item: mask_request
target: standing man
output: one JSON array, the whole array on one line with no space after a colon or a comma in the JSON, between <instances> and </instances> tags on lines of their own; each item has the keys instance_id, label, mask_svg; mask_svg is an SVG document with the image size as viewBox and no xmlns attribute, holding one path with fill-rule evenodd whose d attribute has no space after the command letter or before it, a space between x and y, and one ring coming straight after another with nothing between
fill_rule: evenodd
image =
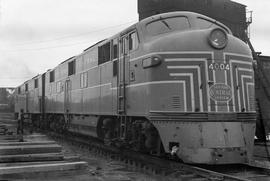
<instances>
[{"instance_id":1,"label":"standing man","mask_svg":"<svg viewBox=\"0 0 270 181\"><path fill-rule=\"evenodd\" d=\"M20 112L18 120L17 135L19 135L19 141L22 142L23 142L23 128L24 116L24 112L22 108L20 111Z\"/></svg>"}]
</instances>

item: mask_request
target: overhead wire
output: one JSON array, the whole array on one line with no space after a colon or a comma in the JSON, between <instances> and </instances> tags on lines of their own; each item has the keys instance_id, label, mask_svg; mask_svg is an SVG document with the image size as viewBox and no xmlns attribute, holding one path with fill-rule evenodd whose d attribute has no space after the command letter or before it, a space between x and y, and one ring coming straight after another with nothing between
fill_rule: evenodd
<instances>
[{"instance_id":1,"label":"overhead wire","mask_svg":"<svg viewBox=\"0 0 270 181\"><path fill-rule=\"evenodd\" d=\"M81 44L85 44L88 43L89 45L89 41L85 42L80 42L71 44L67 44L55 46L44 47L38 48L25 49L11 50L2 50L0 51L5 51L5 53L12 52L28 51L35 51L39 50L50 49L64 47L72 46Z\"/></svg>"},{"instance_id":2,"label":"overhead wire","mask_svg":"<svg viewBox=\"0 0 270 181\"><path fill-rule=\"evenodd\" d=\"M0 77L0 81L2 79L3 80L7 80L12 79L16 80L17 79L26 79L30 77L31 77L33 76L29 76L27 77Z\"/></svg>"},{"instance_id":3,"label":"overhead wire","mask_svg":"<svg viewBox=\"0 0 270 181\"><path fill-rule=\"evenodd\" d=\"M125 25L136 22L135 20L132 21L120 24L107 27L84 33L78 34L68 35L52 39L39 41L33 41L17 44L12 44L12 46L18 46L32 44L36 44L43 43L47 42L60 40L65 39L76 37L83 36L93 33L97 32L102 31L113 28Z\"/></svg>"}]
</instances>

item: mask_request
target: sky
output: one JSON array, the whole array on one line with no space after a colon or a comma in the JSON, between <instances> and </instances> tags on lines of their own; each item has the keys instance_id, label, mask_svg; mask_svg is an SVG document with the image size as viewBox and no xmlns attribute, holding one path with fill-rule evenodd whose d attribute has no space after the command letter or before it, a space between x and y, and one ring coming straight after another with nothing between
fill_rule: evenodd
<instances>
[{"instance_id":1,"label":"sky","mask_svg":"<svg viewBox=\"0 0 270 181\"><path fill-rule=\"evenodd\" d=\"M0 0L0 87L15 87L21 84L25 81L54 67L68 58L81 53L85 49L98 41L109 37L115 34L138 21L137 6L137 0L39 0ZM256 51L260 52L264 55L270 55L270 48L269 44L270 36L270 23L268 18L270 14L268 11L270 4L270 0L234 0L237 2L247 5L247 10L253 10L253 21L251 25L251 40Z\"/></svg>"}]
</instances>

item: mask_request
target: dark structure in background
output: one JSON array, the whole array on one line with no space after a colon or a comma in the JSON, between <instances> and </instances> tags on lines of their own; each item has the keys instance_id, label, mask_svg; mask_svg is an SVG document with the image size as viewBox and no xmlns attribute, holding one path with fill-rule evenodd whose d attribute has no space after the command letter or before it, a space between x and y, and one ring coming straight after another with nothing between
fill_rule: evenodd
<instances>
[{"instance_id":1,"label":"dark structure in background","mask_svg":"<svg viewBox=\"0 0 270 181\"><path fill-rule=\"evenodd\" d=\"M260 138L264 137L262 129L263 130L264 129L266 134L269 135L270 131L270 80L270 73L269 75L270 69L270 56L257 56L257 64L255 67L255 89L257 104L257 110L258 114L256 135Z\"/></svg>"},{"instance_id":2,"label":"dark structure in background","mask_svg":"<svg viewBox=\"0 0 270 181\"><path fill-rule=\"evenodd\" d=\"M14 90L16 89L12 88L0 88L0 112L14 112Z\"/></svg>"},{"instance_id":3,"label":"dark structure in background","mask_svg":"<svg viewBox=\"0 0 270 181\"><path fill-rule=\"evenodd\" d=\"M150 16L157 14L169 12L174 11L190 11L199 13L208 16L221 22L229 27L232 31L234 35L238 37L244 41L246 41L247 22L246 21L246 6L229 0L138 0L138 7L139 19L141 20Z\"/></svg>"}]
</instances>

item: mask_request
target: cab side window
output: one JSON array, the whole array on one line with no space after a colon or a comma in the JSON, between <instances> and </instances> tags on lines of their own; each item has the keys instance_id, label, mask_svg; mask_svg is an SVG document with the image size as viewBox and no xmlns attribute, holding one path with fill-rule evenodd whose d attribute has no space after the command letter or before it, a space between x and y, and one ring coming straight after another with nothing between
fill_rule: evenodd
<instances>
[{"instance_id":1,"label":"cab side window","mask_svg":"<svg viewBox=\"0 0 270 181\"><path fill-rule=\"evenodd\" d=\"M118 58L118 39L114 39L113 41L112 39L112 59L114 59Z\"/></svg>"},{"instance_id":2,"label":"cab side window","mask_svg":"<svg viewBox=\"0 0 270 181\"><path fill-rule=\"evenodd\" d=\"M121 50L121 53L120 51L121 55L125 54L129 54L128 53L129 46L128 48L129 42L128 44L129 40L127 35L126 35L122 37L121 40L121 48L120 46Z\"/></svg>"},{"instance_id":3,"label":"cab side window","mask_svg":"<svg viewBox=\"0 0 270 181\"><path fill-rule=\"evenodd\" d=\"M130 51L134 50L138 48L138 37L136 32L133 32L129 34L129 49Z\"/></svg>"}]
</instances>

